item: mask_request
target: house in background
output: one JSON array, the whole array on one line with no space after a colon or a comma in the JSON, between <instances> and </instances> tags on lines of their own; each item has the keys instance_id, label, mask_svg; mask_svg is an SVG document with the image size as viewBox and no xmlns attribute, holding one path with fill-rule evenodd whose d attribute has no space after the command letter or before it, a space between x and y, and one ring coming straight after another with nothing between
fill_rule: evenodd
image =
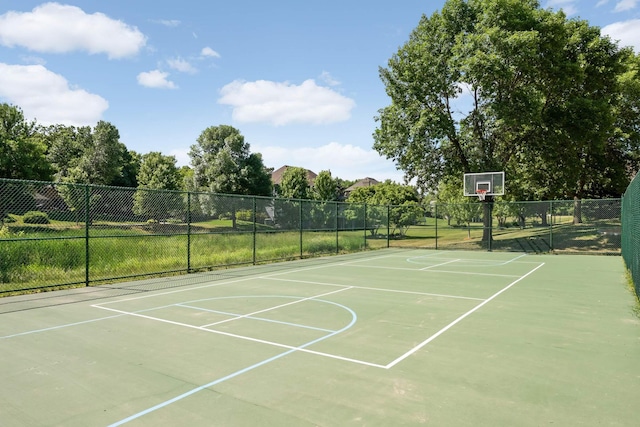
<instances>
[{"instance_id":1,"label":"house in background","mask_svg":"<svg viewBox=\"0 0 640 427\"><path fill-rule=\"evenodd\" d=\"M358 188L363 187L367 187L375 185L380 183L380 182L373 178L368 177L358 180L358 181L346 189L344 191L344 199L348 198L352 191L353 191Z\"/></svg>"},{"instance_id":2,"label":"house in background","mask_svg":"<svg viewBox=\"0 0 640 427\"><path fill-rule=\"evenodd\" d=\"M292 168L292 166L285 165L274 171L271 175L271 179L273 184L275 188L280 185L282 181L282 177L284 173L288 168ZM317 174L310 170L306 169L307 175L307 180L310 187L313 187Z\"/></svg>"}]
</instances>

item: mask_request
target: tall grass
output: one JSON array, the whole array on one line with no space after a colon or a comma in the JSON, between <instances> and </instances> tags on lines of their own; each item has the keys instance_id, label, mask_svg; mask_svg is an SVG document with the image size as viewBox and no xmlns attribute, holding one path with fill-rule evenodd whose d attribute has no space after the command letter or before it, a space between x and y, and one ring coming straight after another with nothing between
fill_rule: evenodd
<instances>
[{"instance_id":1,"label":"tall grass","mask_svg":"<svg viewBox=\"0 0 640 427\"><path fill-rule=\"evenodd\" d=\"M213 268L241 264L248 264L342 252L358 251L365 249L363 232L340 232L337 239L335 232L304 232L301 240L300 232L259 232L255 234L247 232L203 233L188 235L154 235L153 230L108 228L91 228L88 246L88 272L90 281L104 281L122 278L172 272ZM34 230L28 234L23 232L0 236L0 292L17 291L77 284L85 281L86 267L86 241L77 229Z\"/></svg>"}]
</instances>

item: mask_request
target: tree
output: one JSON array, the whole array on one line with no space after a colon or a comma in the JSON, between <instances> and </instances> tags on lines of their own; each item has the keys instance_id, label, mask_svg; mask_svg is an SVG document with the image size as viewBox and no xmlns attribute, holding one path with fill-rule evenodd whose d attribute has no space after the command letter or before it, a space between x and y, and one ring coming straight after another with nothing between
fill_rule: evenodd
<instances>
[{"instance_id":1,"label":"tree","mask_svg":"<svg viewBox=\"0 0 640 427\"><path fill-rule=\"evenodd\" d=\"M35 123L26 121L21 110L17 107L6 104L0 104L0 178L39 180L51 180L52 170L50 163L45 158L46 147L40 135L35 131ZM0 182L0 226L4 221L6 214L10 212L17 213L23 213L35 207L35 198L32 190L27 186L5 182Z\"/></svg>"},{"instance_id":2,"label":"tree","mask_svg":"<svg viewBox=\"0 0 640 427\"><path fill-rule=\"evenodd\" d=\"M35 122L28 123L25 119L22 110L17 107L2 103L0 107L0 178L39 180L51 180L52 168L45 156L46 152L46 146L40 134L37 133Z\"/></svg>"},{"instance_id":3,"label":"tree","mask_svg":"<svg viewBox=\"0 0 640 427\"><path fill-rule=\"evenodd\" d=\"M330 170L322 170L315 179L314 184L311 192L315 200L332 201L337 201L339 197L339 185L337 179L333 179Z\"/></svg>"},{"instance_id":4,"label":"tree","mask_svg":"<svg viewBox=\"0 0 640 427\"><path fill-rule=\"evenodd\" d=\"M175 164L176 160L174 156L165 156L158 152L151 152L142 156L141 166L137 178L139 186L134 196L133 210L135 214L148 217L158 222L182 210L184 206L181 192L176 191L181 189L181 175ZM173 190L174 192L159 190Z\"/></svg>"},{"instance_id":5,"label":"tree","mask_svg":"<svg viewBox=\"0 0 640 427\"><path fill-rule=\"evenodd\" d=\"M374 148L381 154L395 161L409 179L414 179L423 190L433 191L444 176L460 176L465 172L506 170L511 193L523 198L585 197L593 194L593 189L602 185L601 174L605 167L619 169L607 175L616 176L625 163L623 150L610 150L606 142L613 136L620 75L628 68L629 50L621 49L584 21L567 19L563 12L542 9L536 0L448 0L439 13L423 18L408 40L379 72L392 103L379 111L379 126L374 135ZM469 105L468 113L461 110Z\"/></svg>"},{"instance_id":6,"label":"tree","mask_svg":"<svg viewBox=\"0 0 640 427\"><path fill-rule=\"evenodd\" d=\"M279 196L291 199L310 199L310 186L307 177L307 170L300 167L288 167L283 173L279 191Z\"/></svg>"},{"instance_id":7,"label":"tree","mask_svg":"<svg viewBox=\"0 0 640 427\"><path fill-rule=\"evenodd\" d=\"M386 180L385 182L370 186L356 188L350 195L347 201L351 203L365 203L369 205L389 207L388 214L388 219L386 210L374 209L369 210L367 221L374 220L378 225L386 222L385 219L394 227L393 234L396 228L402 237L411 225L415 224L422 214L422 210L419 204L419 196L415 187L396 183L390 180Z\"/></svg>"},{"instance_id":8,"label":"tree","mask_svg":"<svg viewBox=\"0 0 640 427\"><path fill-rule=\"evenodd\" d=\"M190 150L191 164L194 170L193 175L197 188L214 193L267 196L271 194L271 187L270 170L265 167L260 153L250 154L250 146L237 129L227 125L206 128L197 139L197 144L192 145ZM218 198L203 194L200 198L200 208L203 213L213 214L222 209L217 202ZM236 212L242 200L233 198L225 198L226 207L231 214L233 228L236 228Z\"/></svg>"},{"instance_id":9,"label":"tree","mask_svg":"<svg viewBox=\"0 0 640 427\"><path fill-rule=\"evenodd\" d=\"M76 127L54 126L45 130L45 137L49 144L49 158L57 170L56 177L59 182L71 185L59 186L59 192L71 210L79 214L85 210L86 197L79 187L75 187L71 184L112 185L128 181L132 184L130 175L136 168L136 158L127 151L125 146L119 141L119 132L115 126L105 121L99 121L93 129L86 127L74 128ZM133 199L129 193L100 189L91 189L89 199L91 216L102 214L111 215L132 211ZM126 168L128 175L125 179L123 172Z\"/></svg>"},{"instance_id":10,"label":"tree","mask_svg":"<svg viewBox=\"0 0 640 427\"><path fill-rule=\"evenodd\" d=\"M194 178L198 187L215 193L253 195L269 196L271 192L271 185L269 169L265 168L260 154L251 154L249 145L237 129L227 125L206 128L197 139L197 144L191 146L189 155L194 172Z\"/></svg>"}]
</instances>

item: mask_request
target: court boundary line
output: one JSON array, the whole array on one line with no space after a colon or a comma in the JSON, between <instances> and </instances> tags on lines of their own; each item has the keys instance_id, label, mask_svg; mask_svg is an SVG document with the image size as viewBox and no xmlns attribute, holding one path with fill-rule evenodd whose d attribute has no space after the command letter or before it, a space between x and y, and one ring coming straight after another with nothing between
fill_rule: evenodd
<instances>
[{"instance_id":1,"label":"court boundary line","mask_svg":"<svg viewBox=\"0 0 640 427\"><path fill-rule=\"evenodd\" d=\"M351 358L334 354L316 351L272 341L265 340L218 330L210 328L206 326L199 326L148 315L142 313L172 307L179 304L190 303L209 299L200 299L145 309L137 312L130 312L110 307L105 307L98 305L93 305L93 307L126 315L188 328L244 340L291 350L292 349L333 359L341 360L377 368L384 368L384 365L363 360ZM316 301L330 303L344 308L357 318L356 313L351 309L345 305L330 301L319 299L320 297L337 293L353 288L349 286L343 286L341 289L309 297L302 297L294 302L276 306L253 313L241 315L237 318L226 320L229 321L245 318L249 315L271 310L295 303L307 301Z\"/></svg>"},{"instance_id":2,"label":"court boundary line","mask_svg":"<svg viewBox=\"0 0 640 427\"><path fill-rule=\"evenodd\" d=\"M346 285L312 281L266 277L258 277L261 279L297 283L312 284L324 286L331 286L340 287L349 286L353 289L371 290L375 291L395 293L408 294L427 296L431 296L455 299L457 299L484 301L485 298L470 297L453 295L432 293L415 291L398 290L385 288L379 288L351 285Z\"/></svg>"},{"instance_id":3,"label":"court boundary line","mask_svg":"<svg viewBox=\"0 0 640 427\"><path fill-rule=\"evenodd\" d=\"M192 286L188 285L179 289L161 292L153 292L135 297L119 299L96 304L89 304L90 307L98 308L102 308L103 305L154 297L182 292L186 292L213 287L228 285L254 279L261 275L257 272L244 277L213 283L209 283L204 285ZM58 325L50 327L24 331L10 335L0 336L0 339L6 339L11 338L65 328L102 320L108 320L112 318L126 315L128 313L124 312L115 316L110 316ZM339 265L359 261L359 260L347 261L347 262L339 260L326 264L297 268L281 272L273 273L266 276L272 276L299 271L303 271ZM388 254L364 258L362 260L368 261L380 258L392 257L396 254ZM341 257L353 257L362 253L357 253L353 254L343 254L337 256ZM79 305L87 301L79 301ZM401 252L391 248L395 252ZM291 262L301 262L299 260Z\"/></svg>"},{"instance_id":4,"label":"court boundary line","mask_svg":"<svg viewBox=\"0 0 640 427\"><path fill-rule=\"evenodd\" d=\"M385 369L389 369L401 362L431 342L463 320L515 285L545 265L544 261L533 269L494 294L476 306L453 321L443 328L404 354L391 362L385 366Z\"/></svg>"},{"instance_id":5,"label":"court boundary line","mask_svg":"<svg viewBox=\"0 0 640 427\"><path fill-rule=\"evenodd\" d=\"M352 319L350 323L341 329L329 334L301 345L296 347L291 347L289 350L244 368L200 386L146 409L114 423L110 424L109 427L116 427L134 420L157 410L163 408L198 392L214 386L223 382L270 363L297 351L303 351L306 347L322 341L345 331L352 327L357 322L357 314L346 307L352 314Z\"/></svg>"},{"instance_id":6,"label":"court boundary line","mask_svg":"<svg viewBox=\"0 0 640 427\"><path fill-rule=\"evenodd\" d=\"M325 332L335 332L335 330L316 327L312 326L281 321L265 318L263 317L247 316L246 319L255 320L263 322L274 323L289 326ZM174 305L174 306L185 308L192 310L235 317L243 316L241 314L209 309L201 307L179 303ZM275 297L284 298L287 296L255 296L259 298ZM200 325L200 327L206 327L210 326L206 324L204 325ZM238 298L245 298L248 296L238 296ZM211 300L216 300L219 298L214 298Z\"/></svg>"},{"instance_id":7,"label":"court boundary line","mask_svg":"<svg viewBox=\"0 0 640 427\"><path fill-rule=\"evenodd\" d=\"M369 265L353 265L346 265L347 267L356 268L365 268L378 269L397 270L406 271L425 272L430 273L435 272L456 274L465 275L487 276L496 277L508 277L512 278L521 277L518 275L514 275L500 274L490 273L468 272L441 270L422 269L418 268L398 267L373 266Z\"/></svg>"}]
</instances>

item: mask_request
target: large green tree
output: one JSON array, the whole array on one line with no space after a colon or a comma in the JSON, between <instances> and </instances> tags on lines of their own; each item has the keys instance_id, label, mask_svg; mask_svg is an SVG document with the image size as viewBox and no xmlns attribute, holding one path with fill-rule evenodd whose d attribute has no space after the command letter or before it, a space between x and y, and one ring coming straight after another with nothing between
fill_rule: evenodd
<instances>
[{"instance_id":1,"label":"large green tree","mask_svg":"<svg viewBox=\"0 0 640 427\"><path fill-rule=\"evenodd\" d=\"M264 166L261 154L257 153L250 153L250 146L245 140L243 135L236 128L226 125L208 127L200 135L197 140L197 144L192 145L189 154L193 171L193 178L197 188L210 193L266 196L271 195L272 186L271 181L271 171ZM199 200L198 211L208 215L222 214L227 212L231 214L233 228L236 228L236 213L244 204L242 198L223 198L215 197L209 194L201 194Z\"/></svg>"},{"instance_id":2,"label":"large green tree","mask_svg":"<svg viewBox=\"0 0 640 427\"><path fill-rule=\"evenodd\" d=\"M338 201L340 189L338 179L333 178L329 170L322 170L317 176L314 181L314 185L311 192L315 200L330 201Z\"/></svg>"},{"instance_id":3,"label":"large green tree","mask_svg":"<svg viewBox=\"0 0 640 427\"><path fill-rule=\"evenodd\" d=\"M198 187L216 193L266 196L271 194L271 186L270 171L264 166L261 155L257 153L250 153L250 146L239 131L232 126L222 125L207 128L199 136L196 144L192 146L189 154L194 172L194 178Z\"/></svg>"},{"instance_id":4,"label":"large green tree","mask_svg":"<svg viewBox=\"0 0 640 427\"><path fill-rule=\"evenodd\" d=\"M628 180L629 150L618 141L612 141L616 128L621 78L628 69L632 52L618 46L585 21L567 18L563 13L541 8L536 0L448 0L440 11L429 17L423 16L410 38L379 72L392 103L379 111L379 126L374 135L374 148L383 155L395 161L409 179L413 179L425 190L435 190L443 177L470 172L506 170L509 191L514 197L530 199L616 195ZM627 121L638 123L637 115Z\"/></svg>"},{"instance_id":5,"label":"large green tree","mask_svg":"<svg viewBox=\"0 0 640 427\"><path fill-rule=\"evenodd\" d=\"M71 184L116 185L134 186L139 160L137 154L128 151L119 138L119 131L113 124L100 120L95 127L52 126L43 131L49 147L48 157L56 170L56 180L66 184L57 188L69 207L79 215L87 209L86 202L90 203L92 218L98 215L117 216L131 211L133 204L132 192L117 192L112 190L92 188L88 199L82 188ZM78 220L83 218L78 215Z\"/></svg>"},{"instance_id":6,"label":"large green tree","mask_svg":"<svg viewBox=\"0 0 640 427\"><path fill-rule=\"evenodd\" d=\"M412 186L395 183L390 180L386 180L385 182L370 186L357 188L351 192L347 201L351 203L358 204L362 203L373 206L367 208L367 222L374 222L377 224L382 224L388 221L390 225L394 227L392 234L397 230L403 236L410 226L416 224L423 212L419 204L420 198L416 188ZM371 231L376 232L377 228Z\"/></svg>"},{"instance_id":7,"label":"large green tree","mask_svg":"<svg viewBox=\"0 0 640 427\"><path fill-rule=\"evenodd\" d=\"M174 156L165 156L158 152L151 152L142 156L141 163L137 179L139 186L134 196L134 202L133 209L134 213L159 221L167 218L173 214L179 213L184 209L183 196L178 190L182 187L182 177L176 166L176 160ZM158 190L172 190L176 191L160 191Z\"/></svg>"},{"instance_id":8,"label":"large green tree","mask_svg":"<svg viewBox=\"0 0 640 427\"><path fill-rule=\"evenodd\" d=\"M35 123L26 121L23 113L18 107L6 104L0 104L0 178L38 180L51 180L52 168L45 156L46 147L40 134L37 133ZM35 201L34 194L27 186L0 181L0 226L8 212L21 214L31 209L35 209Z\"/></svg>"},{"instance_id":9,"label":"large green tree","mask_svg":"<svg viewBox=\"0 0 640 427\"><path fill-rule=\"evenodd\" d=\"M307 170L300 167L288 167L283 173L281 182L279 188L279 196L284 198L295 199L310 199L310 186L307 177Z\"/></svg>"},{"instance_id":10,"label":"large green tree","mask_svg":"<svg viewBox=\"0 0 640 427\"><path fill-rule=\"evenodd\" d=\"M35 122L27 122L21 109L15 106L2 103L0 107L0 178L39 180L50 180L52 173L51 165L46 158L46 146L41 135L37 132Z\"/></svg>"}]
</instances>

